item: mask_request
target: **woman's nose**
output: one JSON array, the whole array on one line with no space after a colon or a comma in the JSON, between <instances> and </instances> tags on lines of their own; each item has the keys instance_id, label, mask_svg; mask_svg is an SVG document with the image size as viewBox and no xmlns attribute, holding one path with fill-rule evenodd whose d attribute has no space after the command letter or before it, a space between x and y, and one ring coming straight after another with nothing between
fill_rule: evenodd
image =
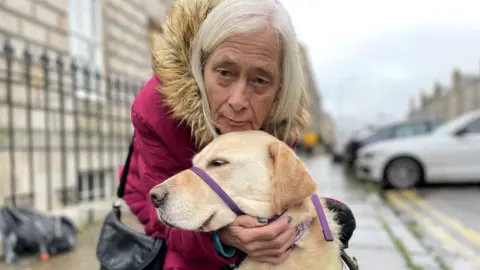
<instances>
[{"instance_id":1,"label":"woman's nose","mask_svg":"<svg viewBox=\"0 0 480 270\"><path fill-rule=\"evenodd\" d=\"M152 202L156 208L159 208L163 205L166 200L168 193L165 188L159 187L154 187L150 192L150 197Z\"/></svg>"},{"instance_id":2,"label":"woman's nose","mask_svg":"<svg viewBox=\"0 0 480 270\"><path fill-rule=\"evenodd\" d=\"M247 90L246 84L239 83L232 91L228 100L229 105L236 111L240 111L248 107L249 105Z\"/></svg>"}]
</instances>

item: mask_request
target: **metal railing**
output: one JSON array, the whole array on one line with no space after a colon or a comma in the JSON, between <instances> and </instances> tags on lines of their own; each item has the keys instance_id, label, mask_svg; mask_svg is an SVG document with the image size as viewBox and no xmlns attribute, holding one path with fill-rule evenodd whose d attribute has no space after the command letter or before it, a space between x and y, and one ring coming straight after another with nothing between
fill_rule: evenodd
<instances>
[{"instance_id":1,"label":"metal railing","mask_svg":"<svg viewBox=\"0 0 480 270\"><path fill-rule=\"evenodd\" d=\"M122 74L104 74L66 55L16 38L0 36L0 137L0 205L35 208L47 211L74 204L106 199L112 196L118 180L117 169L123 163L132 133L130 121L130 103L144 82Z\"/></svg>"}]
</instances>

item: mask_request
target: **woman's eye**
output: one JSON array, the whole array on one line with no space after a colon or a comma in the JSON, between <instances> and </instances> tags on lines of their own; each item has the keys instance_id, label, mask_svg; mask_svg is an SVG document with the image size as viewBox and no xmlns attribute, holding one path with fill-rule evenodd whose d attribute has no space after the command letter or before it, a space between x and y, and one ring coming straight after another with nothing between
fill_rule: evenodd
<instances>
[{"instance_id":1,"label":"woman's eye","mask_svg":"<svg viewBox=\"0 0 480 270\"><path fill-rule=\"evenodd\" d=\"M260 85L264 85L268 83L268 81L262 78L256 78L255 81L256 84Z\"/></svg>"},{"instance_id":2,"label":"woman's eye","mask_svg":"<svg viewBox=\"0 0 480 270\"><path fill-rule=\"evenodd\" d=\"M222 166L226 164L228 164L228 162L224 160L218 159L216 160L212 160L209 165L211 166L218 167Z\"/></svg>"},{"instance_id":3,"label":"woman's eye","mask_svg":"<svg viewBox=\"0 0 480 270\"><path fill-rule=\"evenodd\" d=\"M231 73L229 71L225 70L219 70L218 69L217 74L222 77L227 77L231 76Z\"/></svg>"}]
</instances>

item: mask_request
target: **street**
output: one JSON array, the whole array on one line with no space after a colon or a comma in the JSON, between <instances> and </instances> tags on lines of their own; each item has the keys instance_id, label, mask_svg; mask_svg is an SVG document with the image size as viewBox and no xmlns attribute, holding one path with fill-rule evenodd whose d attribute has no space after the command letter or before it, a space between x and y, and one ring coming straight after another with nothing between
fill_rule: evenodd
<instances>
[{"instance_id":1,"label":"street","mask_svg":"<svg viewBox=\"0 0 480 270\"><path fill-rule=\"evenodd\" d=\"M322 156L305 159L305 163L318 184L318 190L321 196L329 196L347 203L354 213L357 221L357 227L347 249L348 254L357 258L361 269L376 270L411 270L415 269L406 257L410 255L418 259L415 264L425 270L429 269L434 270L439 269L429 256L397 217L378 195L365 190L360 184L345 177L341 167L332 165L328 158ZM83 230L79 236L77 248L73 252L51 258L48 262L42 262L35 258L24 258L18 267L7 266L0 264L0 269L5 270L23 269L38 270L62 269L83 270L90 270L99 268L95 255L95 251L98 233L100 229L100 224ZM401 251L399 242L404 243Z\"/></svg>"},{"instance_id":2,"label":"street","mask_svg":"<svg viewBox=\"0 0 480 270\"><path fill-rule=\"evenodd\" d=\"M460 186L439 186L421 187L414 190L388 191L385 196L396 210L403 216L406 223L410 224L411 228L417 231L418 236L422 238L422 242L426 245L442 259L447 266L454 267L461 269L480 269L480 260L477 255L480 254L480 211L477 206L480 205L480 188L477 186Z\"/></svg>"}]
</instances>

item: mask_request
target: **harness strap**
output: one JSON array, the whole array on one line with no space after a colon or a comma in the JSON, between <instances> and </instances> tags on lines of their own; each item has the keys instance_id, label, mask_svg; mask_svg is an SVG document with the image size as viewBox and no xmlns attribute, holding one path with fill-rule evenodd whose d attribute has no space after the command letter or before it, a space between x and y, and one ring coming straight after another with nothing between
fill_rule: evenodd
<instances>
[{"instance_id":1,"label":"harness strap","mask_svg":"<svg viewBox=\"0 0 480 270\"><path fill-rule=\"evenodd\" d=\"M321 224L324 237L327 242L331 242L334 241L333 235L327 221L327 219L324 211L319 198L317 194L313 194L311 197L313 203L317 213L317 215Z\"/></svg>"},{"instance_id":2,"label":"harness strap","mask_svg":"<svg viewBox=\"0 0 480 270\"><path fill-rule=\"evenodd\" d=\"M238 215L243 215L244 213L243 212L238 206L226 193L206 172L201 169L197 167L193 167L189 170L191 170L204 180L204 182L208 184L217 194L229 207L234 213Z\"/></svg>"}]
</instances>

